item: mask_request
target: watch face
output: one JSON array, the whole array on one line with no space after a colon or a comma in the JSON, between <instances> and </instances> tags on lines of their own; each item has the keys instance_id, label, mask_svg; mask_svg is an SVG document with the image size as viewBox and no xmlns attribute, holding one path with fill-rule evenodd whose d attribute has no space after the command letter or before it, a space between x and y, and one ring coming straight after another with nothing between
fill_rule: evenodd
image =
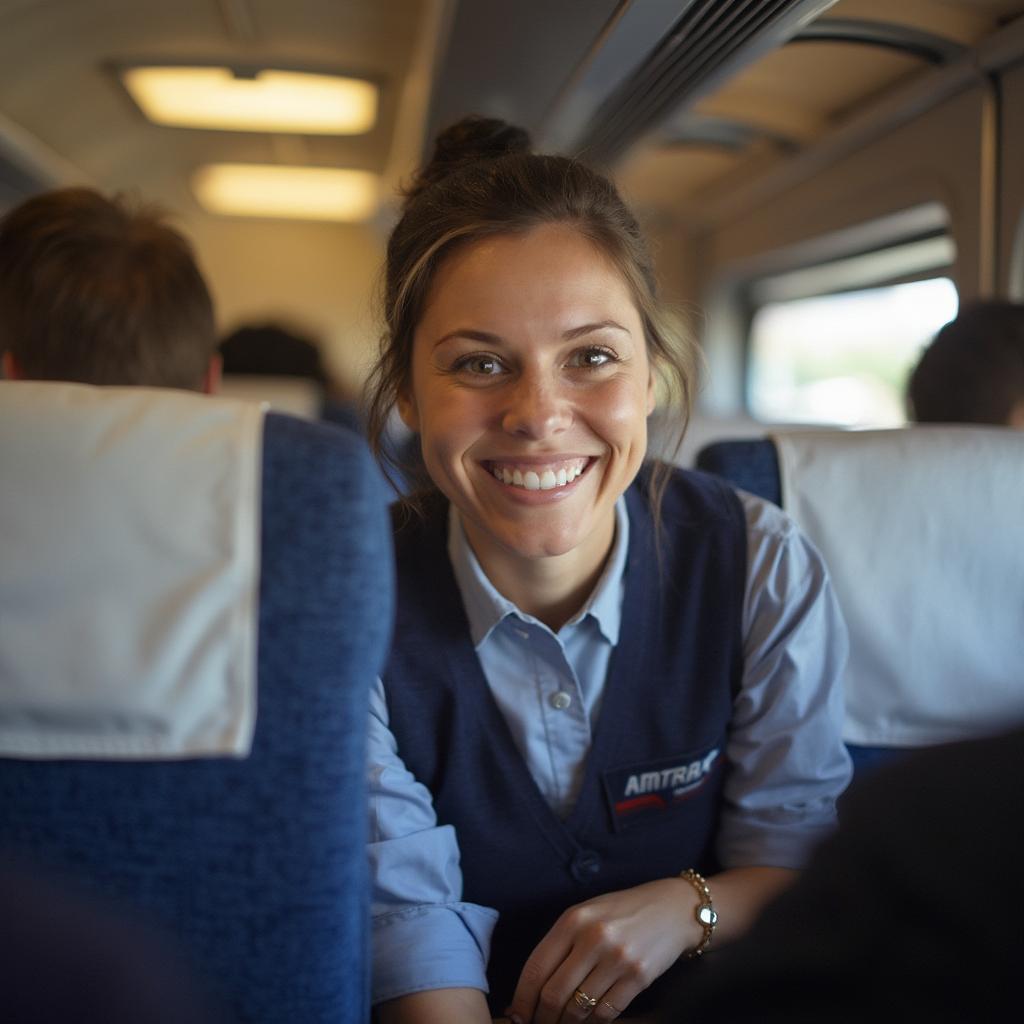
<instances>
[{"instance_id":1,"label":"watch face","mask_svg":"<svg viewBox=\"0 0 1024 1024\"><path fill-rule=\"evenodd\" d=\"M706 926L713 927L717 922L717 914L711 905L707 904L703 904L698 908L697 915L699 922Z\"/></svg>"}]
</instances>

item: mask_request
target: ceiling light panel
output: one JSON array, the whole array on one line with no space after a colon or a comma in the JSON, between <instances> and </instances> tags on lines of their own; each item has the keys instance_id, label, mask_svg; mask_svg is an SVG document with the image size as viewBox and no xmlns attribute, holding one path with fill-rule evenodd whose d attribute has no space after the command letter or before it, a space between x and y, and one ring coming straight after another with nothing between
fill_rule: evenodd
<instances>
[{"instance_id":1,"label":"ceiling light panel","mask_svg":"<svg viewBox=\"0 0 1024 1024\"><path fill-rule=\"evenodd\" d=\"M120 71L125 87L148 119L161 125L227 130L314 134L358 134L368 132L376 122L379 91L374 83L354 78L292 71L264 70L244 78L223 67L132 67Z\"/></svg>"},{"instance_id":2,"label":"ceiling light panel","mask_svg":"<svg viewBox=\"0 0 1024 1024\"><path fill-rule=\"evenodd\" d=\"M301 167L276 165L232 164L212 164L200 168L192 178L194 193L202 206L209 212L222 215L356 222L371 218L378 208L380 183L376 175L364 171L323 167Z\"/></svg>"}]
</instances>

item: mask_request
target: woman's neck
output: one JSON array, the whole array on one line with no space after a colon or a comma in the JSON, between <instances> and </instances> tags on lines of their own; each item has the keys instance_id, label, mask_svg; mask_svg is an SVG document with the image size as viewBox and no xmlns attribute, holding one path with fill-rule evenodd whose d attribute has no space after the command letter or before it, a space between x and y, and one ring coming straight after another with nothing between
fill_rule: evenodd
<instances>
[{"instance_id":1,"label":"woman's neck","mask_svg":"<svg viewBox=\"0 0 1024 1024\"><path fill-rule=\"evenodd\" d=\"M470 529L466 531L467 539L484 572L494 587L521 610L539 620L556 632L580 610L596 586L613 546L615 532L614 523L607 540L591 551L572 550L564 554L537 558L526 558L514 552L474 544Z\"/></svg>"}]
</instances>

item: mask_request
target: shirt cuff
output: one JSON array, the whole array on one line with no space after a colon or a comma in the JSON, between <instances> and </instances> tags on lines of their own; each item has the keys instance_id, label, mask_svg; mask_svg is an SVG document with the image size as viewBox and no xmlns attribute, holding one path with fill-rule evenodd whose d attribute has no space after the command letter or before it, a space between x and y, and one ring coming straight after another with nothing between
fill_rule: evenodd
<instances>
[{"instance_id":1,"label":"shirt cuff","mask_svg":"<svg viewBox=\"0 0 1024 1024\"><path fill-rule=\"evenodd\" d=\"M748 812L734 816L724 813L720 823L716 844L717 858L722 869L751 866L766 866L799 869L803 868L817 845L833 832L836 824L835 803L832 798L824 798L812 806L808 806L797 819L783 811L774 813L770 811Z\"/></svg>"},{"instance_id":2,"label":"shirt cuff","mask_svg":"<svg viewBox=\"0 0 1024 1024\"><path fill-rule=\"evenodd\" d=\"M486 966L489 955L491 936L498 918L497 911L473 904L458 902L445 904L421 905L375 916L372 923L372 964L371 1000L374 1004L421 991L444 988L474 988L487 992Z\"/></svg>"}]
</instances>

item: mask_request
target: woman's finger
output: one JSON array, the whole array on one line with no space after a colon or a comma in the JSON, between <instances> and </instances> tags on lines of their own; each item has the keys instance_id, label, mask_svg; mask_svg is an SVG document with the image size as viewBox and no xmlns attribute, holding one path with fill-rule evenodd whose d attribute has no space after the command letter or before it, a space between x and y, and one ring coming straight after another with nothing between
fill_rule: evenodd
<instances>
[{"instance_id":1,"label":"woman's finger","mask_svg":"<svg viewBox=\"0 0 1024 1024\"><path fill-rule=\"evenodd\" d=\"M556 1024L564 1002L555 1004L559 997L558 989L549 987L555 975L573 952L571 933L559 928L557 922L530 955L523 968L507 1013L512 1020L527 1024ZM581 977L589 970L590 964L580 964L577 968Z\"/></svg>"},{"instance_id":2,"label":"woman's finger","mask_svg":"<svg viewBox=\"0 0 1024 1024\"><path fill-rule=\"evenodd\" d=\"M643 986L634 981L621 979L599 997L588 1019L591 1022L611 1022L620 1017L628 1008L635 997L643 990Z\"/></svg>"},{"instance_id":3,"label":"woman's finger","mask_svg":"<svg viewBox=\"0 0 1024 1024\"><path fill-rule=\"evenodd\" d=\"M690 889L673 878L594 898L567 910L536 948L525 965L509 1013L524 1024L574 1024L594 1017L600 1003L607 1002L594 1019L614 1019L639 992L676 960L685 946L688 933L678 923L685 918L674 901L683 889L691 901ZM614 987L616 998L606 996Z\"/></svg>"},{"instance_id":4,"label":"woman's finger","mask_svg":"<svg viewBox=\"0 0 1024 1024\"><path fill-rule=\"evenodd\" d=\"M618 968L600 963L576 988L566 1005L560 1024L575 1024L583 1019L589 1022L606 1022L615 1020L624 1012L635 997L645 987L636 975L629 973L623 974Z\"/></svg>"},{"instance_id":5,"label":"woman's finger","mask_svg":"<svg viewBox=\"0 0 1024 1024\"><path fill-rule=\"evenodd\" d=\"M557 1018L559 1024L578 1024L582 1021L601 1020L601 1016L595 1017L595 1013L600 1004L602 995L616 982L616 973L613 967L599 962L572 987L574 980L580 977L580 972L567 961L552 980L552 988L560 994L556 998L561 998L561 994L568 990L569 994L562 1005L561 1016Z\"/></svg>"}]
</instances>

